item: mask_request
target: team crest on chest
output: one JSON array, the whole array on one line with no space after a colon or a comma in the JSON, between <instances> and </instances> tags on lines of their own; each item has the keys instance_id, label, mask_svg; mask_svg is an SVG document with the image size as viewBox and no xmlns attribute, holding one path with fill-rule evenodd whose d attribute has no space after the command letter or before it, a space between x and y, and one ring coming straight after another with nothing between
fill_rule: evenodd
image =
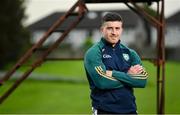
<instances>
[{"instance_id":1,"label":"team crest on chest","mask_svg":"<svg viewBox=\"0 0 180 115\"><path fill-rule=\"evenodd\" d=\"M123 57L127 62L129 59L129 55L128 54L124 54L123 52Z\"/></svg>"}]
</instances>

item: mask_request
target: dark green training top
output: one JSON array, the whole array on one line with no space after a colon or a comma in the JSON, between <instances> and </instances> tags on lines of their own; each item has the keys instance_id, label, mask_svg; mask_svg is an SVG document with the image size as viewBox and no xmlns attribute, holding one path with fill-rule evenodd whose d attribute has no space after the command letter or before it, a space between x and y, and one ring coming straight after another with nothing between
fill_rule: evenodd
<instances>
[{"instance_id":1,"label":"dark green training top","mask_svg":"<svg viewBox=\"0 0 180 115\"><path fill-rule=\"evenodd\" d=\"M135 51L127 47L120 43L120 40L113 48L103 37L99 42L94 45L86 52L84 60L84 64L91 91L92 106L97 109L98 109L114 113L127 113L131 112L136 111L136 107L135 98L133 92L133 88L143 88L146 84L147 74L144 70L141 74L131 75L127 73L127 72L131 66L138 64L142 65L141 64L141 61L139 57ZM112 72L112 77L107 76L106 74L106 70L111 70Z\"/></svg>"}]
</instances>

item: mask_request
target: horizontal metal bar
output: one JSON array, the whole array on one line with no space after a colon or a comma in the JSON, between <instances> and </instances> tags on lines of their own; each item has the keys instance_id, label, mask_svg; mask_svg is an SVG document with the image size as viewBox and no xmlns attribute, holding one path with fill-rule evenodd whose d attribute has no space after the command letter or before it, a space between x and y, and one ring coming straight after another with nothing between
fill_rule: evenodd
<instances>
[{"instance_id":1,"label":"horizontal metal bar","mask_svg":"<svg viewBox=\"0 0 180 115\"><path fill-rule=\"evenodd\" d=\"M124 2L122 3L127 3L130 1L128 0L82 0L86 3L119 3ZM135 0L132 2L137 3L139 2L140 4L140 2L143 3L157 2L161 0Z\"/></svg>"},{"instance_id":2,"label":"horizontal metal bar","mask_svg":"<svg viewBox=\"0 0 180 115\"><path fill-rule=\"evenodd\" d=\"M48 61L52 61L65 60L65 61L72 60L83 60L83 57L73 58L59 58L55 57L57 58L51 57L53 58L47 58L44 60Z\"/></svg>"},{"instance_id":3,"label":"horizontal metal bar","mask_svg":"<svg viewBox=\"0 0 180 115\"><path fill-rule=\"evenodd\" d=\"M71 58L67 58L53 57L49 57L44 59L47 61L53 61L64 60L68 60L66 61L71 60L83 60L85 58L81 57ZM143 57L140 59L145 60L156 61L156 58L145 58Z\"/></svg>"}]
</instances>

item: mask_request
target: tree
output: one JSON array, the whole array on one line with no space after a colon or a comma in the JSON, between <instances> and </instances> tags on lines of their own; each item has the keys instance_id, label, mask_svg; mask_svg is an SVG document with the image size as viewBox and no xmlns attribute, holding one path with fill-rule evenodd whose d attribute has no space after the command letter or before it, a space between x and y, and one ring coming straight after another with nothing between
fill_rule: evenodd
<instances>
[{"instance_id":1,"label":"tree","mask_svg":"<svg viewBox=\"0 0 180 115\"><path fill-rule=\"evenodd\" d=\"M0 7L0 69L1 69L7 64L16 60L22 52L27 46L29 42L30 35L27 29L23 26L23 22L26 17L25 14L24 0L1 0Z\"/></svg>"}]
</instances>

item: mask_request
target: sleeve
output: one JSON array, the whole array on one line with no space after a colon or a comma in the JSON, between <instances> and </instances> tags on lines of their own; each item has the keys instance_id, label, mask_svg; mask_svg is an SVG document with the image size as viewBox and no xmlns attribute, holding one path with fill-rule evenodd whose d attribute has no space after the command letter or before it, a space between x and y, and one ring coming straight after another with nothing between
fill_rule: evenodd
<instances>
[{"instance_id":1,"label":"sleeve","mask_svg":"<svg viewBox=\"0 0 180 115\"><path fill-rule=\"evenodd\" d=\"M106 70L105 66L102 61L100 49L99 50L95 49L92 49L86 53L84 61L84 65L87 72L88 76L90 76L90 77L97 88L102 89L111 89L121 87L123 87L123 84L119 81L112 77L106 76Z\"/></svg>"},{"instance_id":2,"label":"sleeve","mask_svg":"<svg viewBox=\"0 0 180 115\"><path fill-rule=\"evenodd\" d=\"M146 84L148 76L147 72L145 71L144 71L140 74L135 74L131 75L133 74L129 74L122 72L113 70L112 75L113 77L119 80L123 83L129 86L136 88L144 88ZM133 50L130 50L131 52L130 56L131 60L131 64L132 66L138 64L142 65L141 60L137 53Z\"/></svg>"}]
</instances>

